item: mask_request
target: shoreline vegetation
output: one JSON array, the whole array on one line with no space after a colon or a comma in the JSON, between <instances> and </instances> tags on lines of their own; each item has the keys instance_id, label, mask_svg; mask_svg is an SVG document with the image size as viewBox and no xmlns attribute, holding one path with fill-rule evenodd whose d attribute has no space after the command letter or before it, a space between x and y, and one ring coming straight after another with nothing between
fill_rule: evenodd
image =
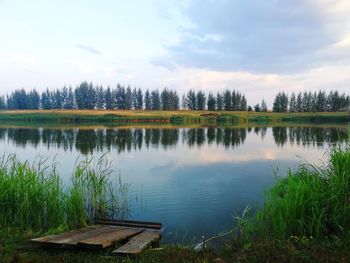
<instances>
[{"instance_id":1,"label":"shoreline vegetation","mask_svg":"<svg viewBox=\"0 0 350 263\"><path fill-rule=\"evenodd\" d=\"M28 245L27 240L45 232L58 232L85 224L87 217L101 211L108 211L106 198L110 183L107 170L101 168L106 167L102 159L97 164L97 168L90 168L91 161L79 163L73 177L73 187L63 191L55 170L40 162L35 166L31 166L26 162L20 162L13 156L3 157L0 167L0 256L1 262L138 262L349 262L350 258L350 146L337 146L329 152L327 161L319 168L309 164L304 164L282 177L276 177L276 181L272 188L267 190L264 205L251 215L248 208L237 218L230 237L218 251L206 249L196 253L192 248L173 245L165 245L159 250L147 251L138 258L116 258L109 256L108 252L55 251L38 249L34 250ZM84 193L97 193L92 200L85 202L84 195ZM30 224L28 219L36 224Z\"/></svg>"},{"instance_id":2,"label":"shoreline vegetation","mask_svg":"<svg viewBox=\"0 0 350 263\"><path fill-rule=\"evenodd\" d=\"M267 112L255 112L239 111L235 112L229 111L194 111L188 110L166 111L128 110L9 110L7 111L0 111L0 122L23 123L49 123L72 124L89 124L93 123L118 125L134 123L135 124L172 124L176 125L187 124L231 124L235 125L244 123L269 124L288 122L295 123L301 123L350 122L350 112L305 112L301 113Z\"/></svg>"}]
</instances>

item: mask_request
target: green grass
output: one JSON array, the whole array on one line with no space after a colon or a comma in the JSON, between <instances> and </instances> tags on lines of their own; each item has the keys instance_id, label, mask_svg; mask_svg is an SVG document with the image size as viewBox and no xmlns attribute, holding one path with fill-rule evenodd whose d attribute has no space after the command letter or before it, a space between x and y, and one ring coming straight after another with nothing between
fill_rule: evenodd
<instances>
[{"instance_id":1,"label":"green grass","mask_svg":"<svg viewBox=\"0 0 350 263\"><path fill-rule=\"evenodd\" d=\"M119 181L112 180L109 163L102 158L93 167L93 159L85 160L77 164L77 166L72 176L71 184L64 185L56 170L56 164L47 165L47 160L38 160L35 165L31 165L27 162L20 162L14 154L9 156L3 156L0 161L0 228L18 228L24 231L47 232L59 232L68 229L84 226L92 222L96 217L117 216L124 216L127 211L125 204L126 186Z\"/></svg>"},{"instance_id":2,"label":"green grass","mask_svg":"<svg viewBox=\"0 0 350 263\"><path fill-rule=\"evenodd\" d=\"M339 147L330 151L329 158L329 162L322 167L315 167L311 165L303 165L294 171L290 171L286 177L279 177L275 185L267 194L265 203L263 207L257 214L258 231L263 233L262 235L280 239L287 239L293 236L301 236L312 237L318 239L335 236L339 238L347 238L350 232L350 148L343 149Z\"/></svg>"},{"instance_id":3,"label":"green grass","mask_svg":"<svg viewBox=\"0 0 350 263\"><path fill-rule=\"evenodd\" d=\"M192 111L188 110L168 111L125 110L33 110L24 110L20 111L4 111L0 112L0 121L15 122L52 123L100 123L109 124L113 123L117 124L130 123L171 123L175 124L188 123L229 123L233 124L254 122L252 123L297 122L348 122L350 119L349 113L345 112L301 113L287 113L257 112L209 111Z\"/></svg>"}]
</instances>

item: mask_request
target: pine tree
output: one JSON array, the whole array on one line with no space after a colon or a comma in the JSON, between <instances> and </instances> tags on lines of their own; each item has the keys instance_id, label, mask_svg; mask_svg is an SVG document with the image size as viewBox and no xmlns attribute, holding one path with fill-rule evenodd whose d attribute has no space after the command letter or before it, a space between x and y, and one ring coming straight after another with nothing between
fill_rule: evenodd
<instances>
[{"instance_id":1,"label":"pine tree","mask_svg":"<svg viewBox=\"0 0 350 263\"><path fill-rule=\"evenodd\" d=\"M295 112L298 110L296 109L297 103L295 93L293 92L290 99L289 107L289 111L291 112Z\"/></svg>"},{"instance_id":2,"label":"pine tree","mask_svg":"<svg viewBox=\"0 0 350 263\"><path fill-rule=\"evenodd\" d=\"M232 103L231 92L228 90L227 89L224 93L223 97L224 109L225 111L229 111L232 110Z\"/></svg>"},{"instance_id":3,"label":"pine tree","mask_svg":"<svg viewBox=\"0 0 350 263\"><path fill-rule=\"evenodd\" d=\"M245 96L243 95L241 99L240 110L243 111L247 111L247 100ZM266 107L266 104L265 105Z\"/></svg>"},{"instance_id":4,"label":"pine tree","mask_svg":"<svg viewBox=\"0 0 350 263\"><path fill-rule=\"evenodd\" d=\"M110 87L108 86L106 90L104 92L104 96L105 106L107 110L110 110L114 108L113 97L113 95Z\"/></svg>"},{"instance_id":5,"label":"pine tree","mask_svg":"<svg viewBox=\"0 0 350 263\"><path fill-rule=\"evenodd\" d=\"M287 112L288 110L288 96L283 92L281 92L276 95L273 105L273 111L276 112Z\"/></svg>"},{"instance_id":6,"label":"pine tree","mask_svg":"<svg viewBox=\"0 0 350 263\"><path fill-rule=\"evenodd\" d=\"M41 98L41 108L45 110L48 110L52 108L51 99L51 94L49 90L47 89L42 93Z\"/></svg>"},{"instance_id":7,"label":"pine tree","mask_svg":"<svg viewBox=\"0 0 350 263\"><path fill-rule=\"evenodd\" d=\"M197 100L195 91L191 90L189 90L186 96L186 108L190 110L196 110L197 108Z\"/></svg>"},{"instance_id":8,"label":"pine tree","mask_svg":"<svg viewBox=\"0 0 350 263\"><path fill-rule=\"evenodd\" d=\"M216 109L216 100L213 94L211 93L210 92L208 96L207 107L209 111L215 111Z\"/></svg>"},{"instance_id":9,"label":"pine tree","mask_svg":"<svg viewBox=\"0 0 350 263\"><path fill-rule=\"evenodd\" d=\"M302 94L303 93L299 92L297 98L296 107L296 111L298 112L302 112L303 110L303 101Z\"/></svg>"},{"instance_id":10,"label":"pine tree","mask_svg":"<svg viewBox=\"0 0 350 263\"><path fill-rule=\"evenodd\" d=\"M261 103L261 111L263 112L267 112L268 108L267 110L267 106L265 100L263 99Z\"/></svg>"},{"instance_id":11,"label":"pine tree","mask_svg":"<svg viewBox=\"0 0 350 263\"><path fill-rule=\"evenodd\" d=\"M327 107L327 102L326 95L324 91L319 91L317 95L316 110L316 111L321 112L325 112Z\"/></svg>"},{"instance_id":12,"label":"pine tree","mask_svg":"<svg viewBox=\"0 0 350 263\"><path fill-rule=\"evenodd\" d=\"M261 108L259 104L256 104L254 107L255 112L260 112L261 110Z\"/></svg>"},{"instance_id":13,"label":"pine tree","mask_svg":"<svg viewBox=\"0 0 350 263\"><path fill-rule=\"evenodd\" d=\"M140 110L144 109L143 108L143 94L141 89L140 88L137 90L136 97L136 102L135 109Z\"/></svg>"},{"instance_id":14,"label":"pine tree","mask_svg":"<svg viewBox=\"0 0 350 263\"><path fill-rule=\"evenodd\" d=\"M145 93L145 109L147 110L151 110L152 108L152 102L150 93L148 89L147 89Z\"/></svg>"},{"instance_id":15,"label":"pine tree","mask_svg":"<svg viewBox=\"0 0 350 263\"><path fill-rule=\"evenodd\" d=\"M151 99L152 107L151 105L152 110L159 110L161 109L161 105L159 92L158 90L153 90L155 91L152 91L151 95Z\"/></svg>"},{"instance_id":16,"label":"pine tree","mask_svg":"<svg viewBox=\"0 0 350 263\"><path fill-rule=\"evenodd\" d=\"M179 110L180 106L180 100L178 95L176 91L173 91L171 95L172 106L172 110Z\"/></svg>"},{"instance_id":17,"label":"pine tree","mask_svg":"<svg viewBox=\"0 0 350 263\"><path fill-rule=\"evenodd\" d=\"M68 92L67 100L65 104L65 109L69 109L70 110L75 108L75 98L74 93L72 87L69 87Z\"/></svg>"},{"instance_id":18,"label":"pine tree","mask_svg":"<svg viewBox=\"0 0 350 263\"><path fill-rule=\"evenodd\" d=\"M197 110L205 110L206 101L206 97L204 93L205 92L199 91L198 90L196 97L196 106Z\"/></svg>"},{"instance_id":19,"label":"pine tree","mask_svg":"<svg viewBox=\"0 0 350 263\"><path fill-rule=\"evenodd\" d=\"M137 90L135 86L134 89L132 91L132 108L137 109Z\"/></svg>"},{"instance_id":20,"label":"pine tree","mask_svg":"<svg viewBox=\"0 0 350 263\"><path fill-rule=\"evenodd\" d=\"M216 101L217 111L222 111L223 109L223 99L222 95L218 92L217 94Z\"/></svg>"},{"instance_id":21,"label":"pine tree","mask_svg":"<svg viewBox=\"0 0 350 263\"><path fill-rule=\"evenodd\" d=\"M118 84L115 92L116 104L117 109L126 109L126 93L125 88Z\"/></svg>"},{"instance_id":22,"label":"pine tree","mask_svg":"<svg viewBox=\"0 0 350 263\"><path fill-rule=\"evenodd\" d=\"M29 94L28 96L29 96L28 108L34 110L35 110L39 109L40 105L40 96L37 91L33 89Z\"/></svg>"},{"instance_id":23,"label":"pine tree","mask_svg":"<svg viewBox=\"0 0 350 263\"><path fill-rule=\"evenodd\" d=\"M125 109L129 110L132 109L133 100L132 91L129 85L126 90L125 97Z\"/></svg>"},{"instance_id":24,"label":"pine tree","mask_svg":"<svg viewBox=\"0 0 350 263\"><path fill-rule=\"evenodd\" d=\"M6 102L4 96L0 96L0 110L5 110L7 107Z\"/></svg>"},{"instance_id":25,"label":"pine tree","mask_svg":"<svg viewBox=\"0 0 350 263\"><path fill-rule=\"evenodd\" d=\"M86 81L82 83L77 87L76 88L74 92L75 92L75 97L78 110L79 109L87 109L88 107L89 86L89 85Z\"/></svg>"},{"instance_id":26,"label":"pine tree","mask_svg":"<svg viewBox=\"0 0 350 263\"><path fill-rule=\"evenodd\" d=\"M170 99L169 95L170 95L168 90L165 87L161 93L160 98L161 96L161 106L162 110L169 110L170 108Z\"/></svg>"},{"instance_id":27,"label":"pine tree","mask_svg":"<svg viewBox=\"0 0 350 263\"><path fill-rule=\"evenodd\" d=\"M97 96L96 104L96 108L101 110L105 108L105 93L102 86L96 88L96 98Z\"/></svg>"}]
</instances>

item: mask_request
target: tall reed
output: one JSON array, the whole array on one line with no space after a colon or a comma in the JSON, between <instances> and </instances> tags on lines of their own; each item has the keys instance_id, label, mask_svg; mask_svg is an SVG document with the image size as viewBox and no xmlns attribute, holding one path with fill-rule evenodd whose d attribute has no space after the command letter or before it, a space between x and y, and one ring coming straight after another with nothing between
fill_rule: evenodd
<instances>
[{"instance_id":1,"label":"tall reed","mask_svg":"<svg viewBox=\"0 0 350 263\"><path fill-rule=\"evenodd\" d=\"M277 182L271 190L267 192L266 200L264 206L258 211L255 222L256 223L255 230L264 236L283 239L289 238L291 236L312 236L319 239L328 236L336 236L341 237L350 234L350 147L344 148L338 147L329 152L329 162L325 165L321 167L315 167L311 165L303 165L293 171L289 171L287 176L277 178Z\"/></svg>"},{"instance_id":2,"label":"tall reed","mask_svg":"<svg viewBox=\"0 0 350 263\"><path fill-rule=\"evenodd\" d=\"M71 184L64 185L57 171L55 163L48 165L48 159L42 159L31 165L27 162L20 162L15 155L3 155L0 161L0 227L17 227L24 230L30 229L37 231L41 230L45 231L59 229L66 229L78 227L86 225L90 223L97 217L103 217L110 216L119 217L124 216L128 213L127 196L127 185L123 184L119 178L113 179L109 161L108 163L106 156L102 156L95 166L92 158L78 162L72 177Z\"/></svg>"}]
</instances>

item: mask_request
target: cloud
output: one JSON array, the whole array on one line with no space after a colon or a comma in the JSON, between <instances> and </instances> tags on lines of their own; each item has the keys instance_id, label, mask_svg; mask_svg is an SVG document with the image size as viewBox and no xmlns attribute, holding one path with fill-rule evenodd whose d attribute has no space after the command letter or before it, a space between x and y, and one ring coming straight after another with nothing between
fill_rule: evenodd
<instances>
[{"instance_id":1,"label":"cloud","mask_svg":"<svg viewBox=\"0 0 350 263\"><path fill-rule=\"evenodd\" d=\"M254 0L250 1L240 0L235 1L227 0L217 1L209 0L191 1L183 13L192 22L191 26L185 28L181 30L182 37L180 43L166 48L168 54L153 59L152 63L172 69L179 67L190 67L221 71L246 71L260 73L294 73L332 63L340 63L345 64L350 62L350 56L334 44L344 40L347 45L346 33L349 28L350 7L347 0L338 0L334 1L324 0L283 0L266 1Z\"/></svg>"},{"instance_id":2,"label":"cloud","mask_svg":"<svg viewBox=\"0 0 350 263\"><path fill-rule=\"evenodd\" d=\"M87 52L91 53L92 54L98 55L102 55L102 53L96 49L90 46L79 44L78 43L75 47Z\"/></svg>"}]
</instances>

